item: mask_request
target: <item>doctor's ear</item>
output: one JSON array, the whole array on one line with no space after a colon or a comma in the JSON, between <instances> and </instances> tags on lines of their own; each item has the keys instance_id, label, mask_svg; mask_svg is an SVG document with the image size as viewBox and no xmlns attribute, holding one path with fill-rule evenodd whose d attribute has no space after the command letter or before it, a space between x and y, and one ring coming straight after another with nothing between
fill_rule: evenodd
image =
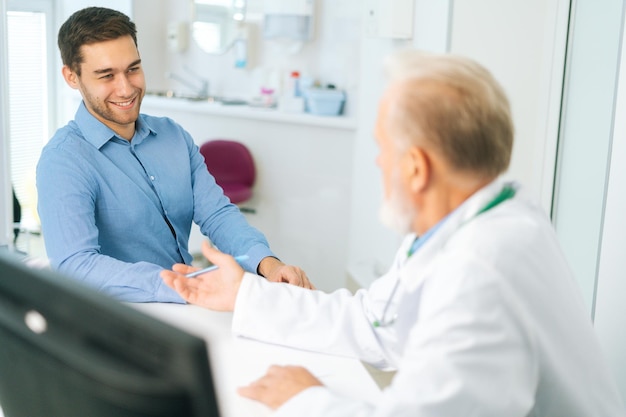
<instances>
[{"instance_id":1,"label":"doctor's ear","mask_svg":"<svg viewBox=\"0 0 626 417\"><path fill-rule=\"evenodd\" d=\"M63 77L68 85L72 88L74 89L78 89L78 76L69 66L65 65L64 65L62 69L62 73Z\"/></svg>"},{"instance_id":2,"label":"doctor's ear","mask_svg":"<svg viewBox=\"0 0 626 417\"><path fill-rule=\"evenodd\" d=\"M409 178L409 183L412 191L417 192L425 187L427 184L431 175L432 165L431 157L427 151L420 147L414 146L408 149L406 156L409 162L405 165L408 172Z\"/></svg>"}]
</instances>

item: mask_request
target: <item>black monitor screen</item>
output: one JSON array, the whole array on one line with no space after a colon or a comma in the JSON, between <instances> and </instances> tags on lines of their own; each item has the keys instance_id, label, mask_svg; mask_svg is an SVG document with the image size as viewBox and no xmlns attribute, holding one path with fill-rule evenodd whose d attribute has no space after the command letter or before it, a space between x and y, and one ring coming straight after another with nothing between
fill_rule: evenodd
<instances>
[{"instance_id":1,"label":"black monitor screen","mask_svg":"<svg viewBox=\"0 0 626 417\"><path fill-rule=\"evenodd\" d=\"M199 338L142 313L50 270L41 270L29 268L3 251L0 255L0 405L6 417L45 417L218 416L218 409L205 341Z\"/></svg>"}]
</instances>

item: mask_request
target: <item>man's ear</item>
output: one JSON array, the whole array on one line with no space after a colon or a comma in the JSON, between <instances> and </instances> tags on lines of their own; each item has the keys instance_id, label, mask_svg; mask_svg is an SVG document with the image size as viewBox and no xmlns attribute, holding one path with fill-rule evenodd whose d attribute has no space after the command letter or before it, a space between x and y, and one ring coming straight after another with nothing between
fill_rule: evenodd
<instances>
[{"instance_id":1,"label":"man's ear","mask_svg":"<svg viewBox=\"0 0 626 417\"><path fill-rule=\"evenodd\" d=\"M71 70L69 66L65 65L64 65L62 69L62 73L63 77L68 85L72 88L74 89L78 89L79 87L78 80L78 76L75 72Z\"/></svg>"},{"instance_id":2,"label":"man's ear","mask_svg":"<svg viewBox=\"0 0 626 417\"><path fill-rule=\"evenodd\" d=\"M408 160L406 165L409 177L409 184L411 191L415 193L421 191L427 186L432 174L432 163L430 155L423 147L413 146L408 151L406 155Z\"/></svg>"}]
</instances>

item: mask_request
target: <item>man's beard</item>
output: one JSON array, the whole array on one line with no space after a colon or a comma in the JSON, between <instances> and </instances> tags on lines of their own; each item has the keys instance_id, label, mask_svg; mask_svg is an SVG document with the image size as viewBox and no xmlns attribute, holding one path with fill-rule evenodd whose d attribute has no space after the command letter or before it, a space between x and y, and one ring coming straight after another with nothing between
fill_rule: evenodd
<instances>
[{"instance_id":1,"label":"man's beard","mask_svg":"<svg viewBox=\"0 0 626 417\"><path fill-rule=\"evenodd\" d=\"M416 215L417 215L415 208L411 207L395 188L390 194L389 198L385 198L381 206L379 213L380 220L385 226L402 235L412 232L412 225Z\"/></svg>"}]
</instances>

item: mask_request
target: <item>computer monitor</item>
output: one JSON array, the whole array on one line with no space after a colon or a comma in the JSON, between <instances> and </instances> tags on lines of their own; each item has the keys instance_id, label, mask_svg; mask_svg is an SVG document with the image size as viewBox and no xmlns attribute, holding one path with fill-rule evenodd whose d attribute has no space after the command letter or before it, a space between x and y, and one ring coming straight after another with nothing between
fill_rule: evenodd
<instances>
[{"instance_id":1,"label":"computer monitor","mask_svg":"<svg viewBox=\"0 0 626 417\"><path fill-rule=\"evenodd\" d=\"M206 342L199 338L149 316L52 271L29 268L6 251L0 253L0 405L6 417L60 417L219 416Z\"/></svg>"}]
</instances>

